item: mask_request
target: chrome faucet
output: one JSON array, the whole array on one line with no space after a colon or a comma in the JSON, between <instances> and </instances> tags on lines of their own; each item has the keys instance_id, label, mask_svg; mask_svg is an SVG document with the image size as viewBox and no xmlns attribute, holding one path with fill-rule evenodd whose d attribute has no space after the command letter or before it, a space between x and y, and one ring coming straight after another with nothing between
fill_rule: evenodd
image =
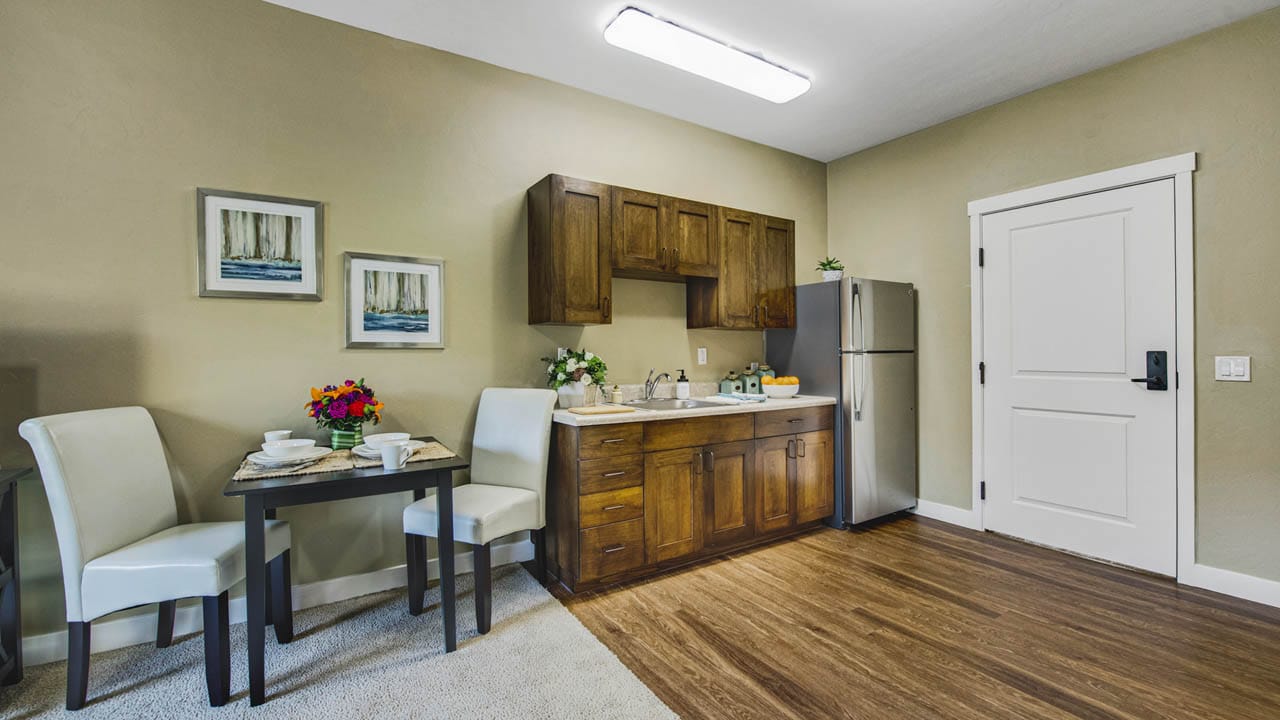
<instances>
[{"instance_id":1,"label":"chrome faucet","mask_svg":"<svg viewBox=\"0 0 1280 720\"><path fill-rule=\"evenodd\" d=\"M660 381L665 378L670 382L671 376L665 372L660 374L656 377L654 377L655 368L651 368L649 375L644 384L644 400L651 400L656 389Z\"/></svg>"}]
</instances>

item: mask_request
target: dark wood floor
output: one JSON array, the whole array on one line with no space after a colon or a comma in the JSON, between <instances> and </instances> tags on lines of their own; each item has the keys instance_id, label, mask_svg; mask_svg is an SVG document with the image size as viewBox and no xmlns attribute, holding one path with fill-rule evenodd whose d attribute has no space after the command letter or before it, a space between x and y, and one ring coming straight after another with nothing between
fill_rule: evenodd
<instances>
[{"instance_id":1,"label":"dark wood floor","mask_svg":"<svg viewBox=\"0 0 1280 720\"><path fill-rule=\"evenodd\" d=\"M793 540L733 554L687 570L596 593L562 598L571 611L665 702L684 718L1114 718L1280 718L1280 610L1179 586L1175 583L929 520L906 517L853 533L824 529Z\"/></svg>"}]
</instances>

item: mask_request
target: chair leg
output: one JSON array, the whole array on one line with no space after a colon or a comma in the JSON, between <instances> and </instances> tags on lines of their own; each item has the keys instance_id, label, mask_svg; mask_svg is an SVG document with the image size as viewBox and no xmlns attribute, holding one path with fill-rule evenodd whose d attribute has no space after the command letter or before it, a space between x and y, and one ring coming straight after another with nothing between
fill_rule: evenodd
<instances>
[{"instance_id":1,"label":"chair leg","mask_svg":"<svg viewBox=\"0 0 1280 720\"><path fill-rule=\"evenodd\" d=\"M230 695L230 662L228 592L225 591L219 595L202 597L203 607L206 681L210 706L221 707L227 703Z\"/></svg>"},{"instance_id":2,"label":"chair leg","mask_svg":"<svg viewBox=\"0 0 1280 720\"><path fill-rule=\"evenodd\" d=\"M547 587L549 581L547 567L547 558L548 560L545 528L540 528L535 530L530 531L530 537L534 547L534 571L535 578L543 587Z\"/></svg>"},{"instance_id":3,"label":"chair leg","mask_svg":"<svg viewBox=\"0 0 1280 720\"><path fill-rule=\"evenodd\" d=\"M171 646L173 638L176 609L176 600L159 602L156 642L156 648L166 648Z\"/></svg>"},{"instance_id":4,"label":"chair leg","mask_svg":"<svg viewBox=\"0 0 1280 720\"><path fill-rule=\"evenodd\" d=\"M489 631L491 624L492 601L490 544L486 544L473 546L475 593L475 602L477 629L479 634L485 634Z\"/></svg>"},{"instance_id":5,"label":"chair leg","mask_svg":"<svg viewBox=\"0 0 1280 720\"><path fill-rule=\"evenodd\" d=\"M422 536L406 533L406 561L409 609L410 614L414 616L421 615L424 609L424 598L426 582L425 563L425 540Z\"/></svg>"},{"instance_id":6,"label":"chair leg","mask_svg":"<svg viewBox=\"0 0 1280 720\"><path fill-rule=\"evenodd\" d=\"M66 710L73 711L83 708L87 700L88 678L90 658L90 622L69 622L68 627L68 652Z\"/></svg>"},{"instance_id":7,"label":"chair leg","mask_svg":"<svg viewBox=\"0 0 1280 720\"><path fill-rule=\"evenodd\" d=\"M287 644L293 640L293 614L291 584L290 550L286 550L268 563L269 584L270 588L271 616L278 644Z\"/></svg>"}]
</instances>

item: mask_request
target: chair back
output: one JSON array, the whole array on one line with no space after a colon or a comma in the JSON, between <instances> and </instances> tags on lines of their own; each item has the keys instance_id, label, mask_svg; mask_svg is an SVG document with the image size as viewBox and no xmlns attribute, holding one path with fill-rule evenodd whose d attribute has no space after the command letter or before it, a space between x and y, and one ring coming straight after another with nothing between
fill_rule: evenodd
<instances>
[{"instance_id":1,"label":"chair back","mask_svg":"<svg viewBox=\"0 0 1280 720\"><path fill-rule=\"evenodd\" d=\"M473 438L471 465L471 480L475 483L513 487L536 491L539 496L539 527L545 526L545 496L552 416L557 394L552 390L517 388L488 388L482 391Z\"/></svg>"},{"instance_id":2,"label":"chair back","mask_svg":"<svg viewBox=\"0 0 1280 720\"><path fill-rule=\"evenodd\" d=\"M20 423L19 432L33 449L48 498L60 551L69 623L82 621L81 580L84 565L94 559L177 524L177 510L171 476L156 426L146 408L126 407L63 414L30 419Z\"/></svg>"}]
</instances>

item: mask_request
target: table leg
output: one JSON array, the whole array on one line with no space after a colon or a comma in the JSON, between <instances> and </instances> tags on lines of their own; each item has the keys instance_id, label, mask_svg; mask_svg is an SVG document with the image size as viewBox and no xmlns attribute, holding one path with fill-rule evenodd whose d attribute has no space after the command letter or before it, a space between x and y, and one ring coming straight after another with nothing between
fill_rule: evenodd
<instances>
[{"instance_id":1,"label":"table leg","mask_svg":"<svg viewBox=\"0 0 1280 720\"><path fill-rule=\"evenodd\" d=\"M274 619L275 603L273 597L273 584L269 580L266 586L266 595L265 604L266 610L265 615L264 624L272 626L275 624ZM264 515L266 520L273 520L277 519L277 510L274 508L264 510Z\"/></svg>"},{"instance_id":2,"label":"table leg","mask_svg":"<svg viewBox=\"0 0 1280 720\"><path fill-rule=\"evenodd\" d=\"M3 648L0 657L6 656L14 662L9 672L0 678L0 684L11 685L23 680L21 617L19 590L20 580L19 574L18 521L17 503L18 486L15 482L9 486L8 492L0 491L0 558L0 568L7 567L12 573L10 583L0 591L0 642ZM6 661L0 659L0 666Z\"/></svg>"},{"instance_id":3,"label":"table leg","mask_svg":"<svg viewBox=\"0 0 1280 720\"><path fill-rule=\"evenodd\" d=\"M246 579L247 628L248 642L248 663L251 706L265 702L265 632L266 602L265 515L262 498L257 495L245 495Z\"/></svg>"},{"instance_id":4,"label":"table leg","mask_svg":"<svg viewBox=\"0 0 1280 720\"><path fill-rule=\"evenodd\" d=\"M438 532L438 548L441 579L441 602L446 653L456 650L456 609L453 520L452 500L453 490L451 472L446 471L437 473Z\"/></svg>"}]
</instances>

